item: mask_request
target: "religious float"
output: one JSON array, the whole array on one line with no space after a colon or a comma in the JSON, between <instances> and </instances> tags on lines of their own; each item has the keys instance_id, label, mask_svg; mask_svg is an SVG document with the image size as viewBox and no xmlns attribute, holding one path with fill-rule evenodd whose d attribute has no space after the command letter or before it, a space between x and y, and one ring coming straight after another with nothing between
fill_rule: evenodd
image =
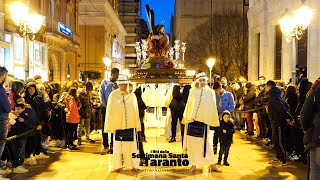
<instances>
[{"instance_id":1,"label":"religious float","mask_svg":"<svg viewBox=\"0 0 320 180\"><path fill-rule=\"evenodd\" d=\"M165 137L171 137L171 114L169 109L165 108L165 102L169 94L172 93L172 88L175 84L181 86L192 83L195 71L187 70L184 65L186 47L186 43L175 40L173 47L170 47L169 36L165 33L164 24L154 25L154 14L147 4L146 7L146 12L150 29L150 32L148 38L135 43L136 55L137 55L136 68L129 78L131 82L134 82L140 85L144 89L142 97L148 108L147 108L144 122L146 127L165 127ZM179 124L177 127L177 136L180 136Z\"/></svg>"},{"instance_id":2,"label":"religious float","mask_svg":"<svg viewBox=\"0 0 320 180\"><path fill-rule=\"evenodd\" d=\"M174 47L170 47L169 37L165 32L163 23L156 26L154 24L154 14L152 9L151 11L149 7L150 6L146 5L146 11L150 27L150 33L147 39L140 42L136 42L137 68L135 68L134 72L130 78L132 82L147 84L152 83L159 84L163 83L186 84L190 84L193 79L194 72L190 71L187 71L184 65L184 56L186 49L186 43L182 42L181 44L179 40L174 40Z\"/></svg>"}]
</instances>

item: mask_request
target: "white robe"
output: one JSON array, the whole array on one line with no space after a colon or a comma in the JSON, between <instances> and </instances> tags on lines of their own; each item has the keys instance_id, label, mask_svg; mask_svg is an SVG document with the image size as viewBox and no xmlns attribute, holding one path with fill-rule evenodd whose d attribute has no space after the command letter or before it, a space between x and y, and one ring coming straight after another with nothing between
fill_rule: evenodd
<instances>
[{"instance_id":1,"label":"white robe","mask_svg":"<svg viewBox=\"0 0 320 180\"><path fill-rule=\"evenodd\" d=\"M214 155L212 147L210 145L209 138L210 132L210 128L211 127L207 126L207 138L206 151L206 155L207 156L203 157L204 153L204 138L201 138L190 136L187 135L187 126L185 129L184 141L183 146L183 152L188 154L188 158L190 165L194 165L207 166L214 164L215 164L214 157Z\"/></svg>"},{"instance_id":2,"label":"white robe","mask_svg":"<svg viewBox=\"0 0 320 180\"><path fill-rule=\"evenodd\" d=\"M185 130L184 142L183 147L184 153L188 154L189 161L191 165L201 165L205 166L214 164L214 157L212 148L210 148L210 144L209 139L210 130L209 126L219 126L218 112L217 112L215 92L207 86L203 88L191 88L190 92L186 106L182 123L186 125ZM204 137L200 138L187 135L188 124L196 120L207 124L207 138L206 151L206 155L207 156L203 157L204 151ZM199 105L201 90L203 89L202 93L200 107Z\"/></svg>"},{"instance_id":3,"label":"white robe","mask_svg":"<svg viewBox=\"0 0 320 180\"><path fill-rule=\"evenodd\" d=\"M138 106L136 97L134 93L124 94L118 89L112 92L109 97L107 106L105 124L104 132L110 132L114 133L117 130L132 128L135 128L134 135L134 140L130 142L131 141L116 141L114 135L113 154L113 169L117 169L125 167L128 168L139 168L139 158L132 158L132 153L139 154L137 143L137 132L141 130L141 126L139 116ZM126 102L124 106L123 100ZM124 162L123 167L122 165L122 161Z\"/></svg>"}]
</instances>

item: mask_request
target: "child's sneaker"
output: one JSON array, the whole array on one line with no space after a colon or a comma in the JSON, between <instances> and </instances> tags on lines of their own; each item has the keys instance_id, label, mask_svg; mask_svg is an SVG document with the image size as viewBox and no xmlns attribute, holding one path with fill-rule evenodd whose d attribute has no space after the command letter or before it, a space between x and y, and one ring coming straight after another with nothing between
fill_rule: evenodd
<instances>
[{"instance_id":1,"label":"child's sneaker","mask_svg":"<svg viewBox=\"0 0 320 180\"><path fill-rule=\"evenodd\" d=\"M228 166L230 166L230 164L226 161L225 160L223 165Z\"/></svg>"}]
</instances>

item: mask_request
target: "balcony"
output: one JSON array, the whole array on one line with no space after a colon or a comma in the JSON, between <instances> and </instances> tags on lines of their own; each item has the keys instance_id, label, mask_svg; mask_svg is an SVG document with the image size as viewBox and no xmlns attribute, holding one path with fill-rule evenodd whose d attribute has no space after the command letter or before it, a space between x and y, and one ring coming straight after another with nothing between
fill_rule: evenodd
<instances>
[{"instance_id":1,"label":"balcony","mask_svg":"<svg viewBox=\"0 0 320 180\"><path fill-rule=\"evenodd\" d=\"M78 34L72 31L70 37L67 36L58 31L59 27L58 22L56 20L52 20L48 18L47 20L46 18L46 29L45 34L48 35L52 35L58 37L67 39L73 42L73 44L78 45L79 47L80 43L80 38Z\"/></svg>"}]
</instances>

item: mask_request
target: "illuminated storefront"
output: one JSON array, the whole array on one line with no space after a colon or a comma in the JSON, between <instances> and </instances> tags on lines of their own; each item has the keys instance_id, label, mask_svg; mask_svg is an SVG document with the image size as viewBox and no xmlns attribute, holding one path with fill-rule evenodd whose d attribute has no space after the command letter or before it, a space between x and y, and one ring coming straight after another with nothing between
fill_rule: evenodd
<instances>
[{"instance_id":1,"label":"illuminated storefront","mask_svg":"<svg viewBox=\"0 0 320 180\"><path fill-rule=\"evenodd\" d=\"M4 40L11 45L7 48L1 47L1 59L0 64L5 66L9 70L9 74L13 74L17 79L25 79L25 57L26 59L25 52L25 39L17 34L5 34ZM29 64L30 76L41 75L43 81L48 81L48 74L47 45L35 40L33 41L29 41Z\"/></svg>"}]
</instances>

